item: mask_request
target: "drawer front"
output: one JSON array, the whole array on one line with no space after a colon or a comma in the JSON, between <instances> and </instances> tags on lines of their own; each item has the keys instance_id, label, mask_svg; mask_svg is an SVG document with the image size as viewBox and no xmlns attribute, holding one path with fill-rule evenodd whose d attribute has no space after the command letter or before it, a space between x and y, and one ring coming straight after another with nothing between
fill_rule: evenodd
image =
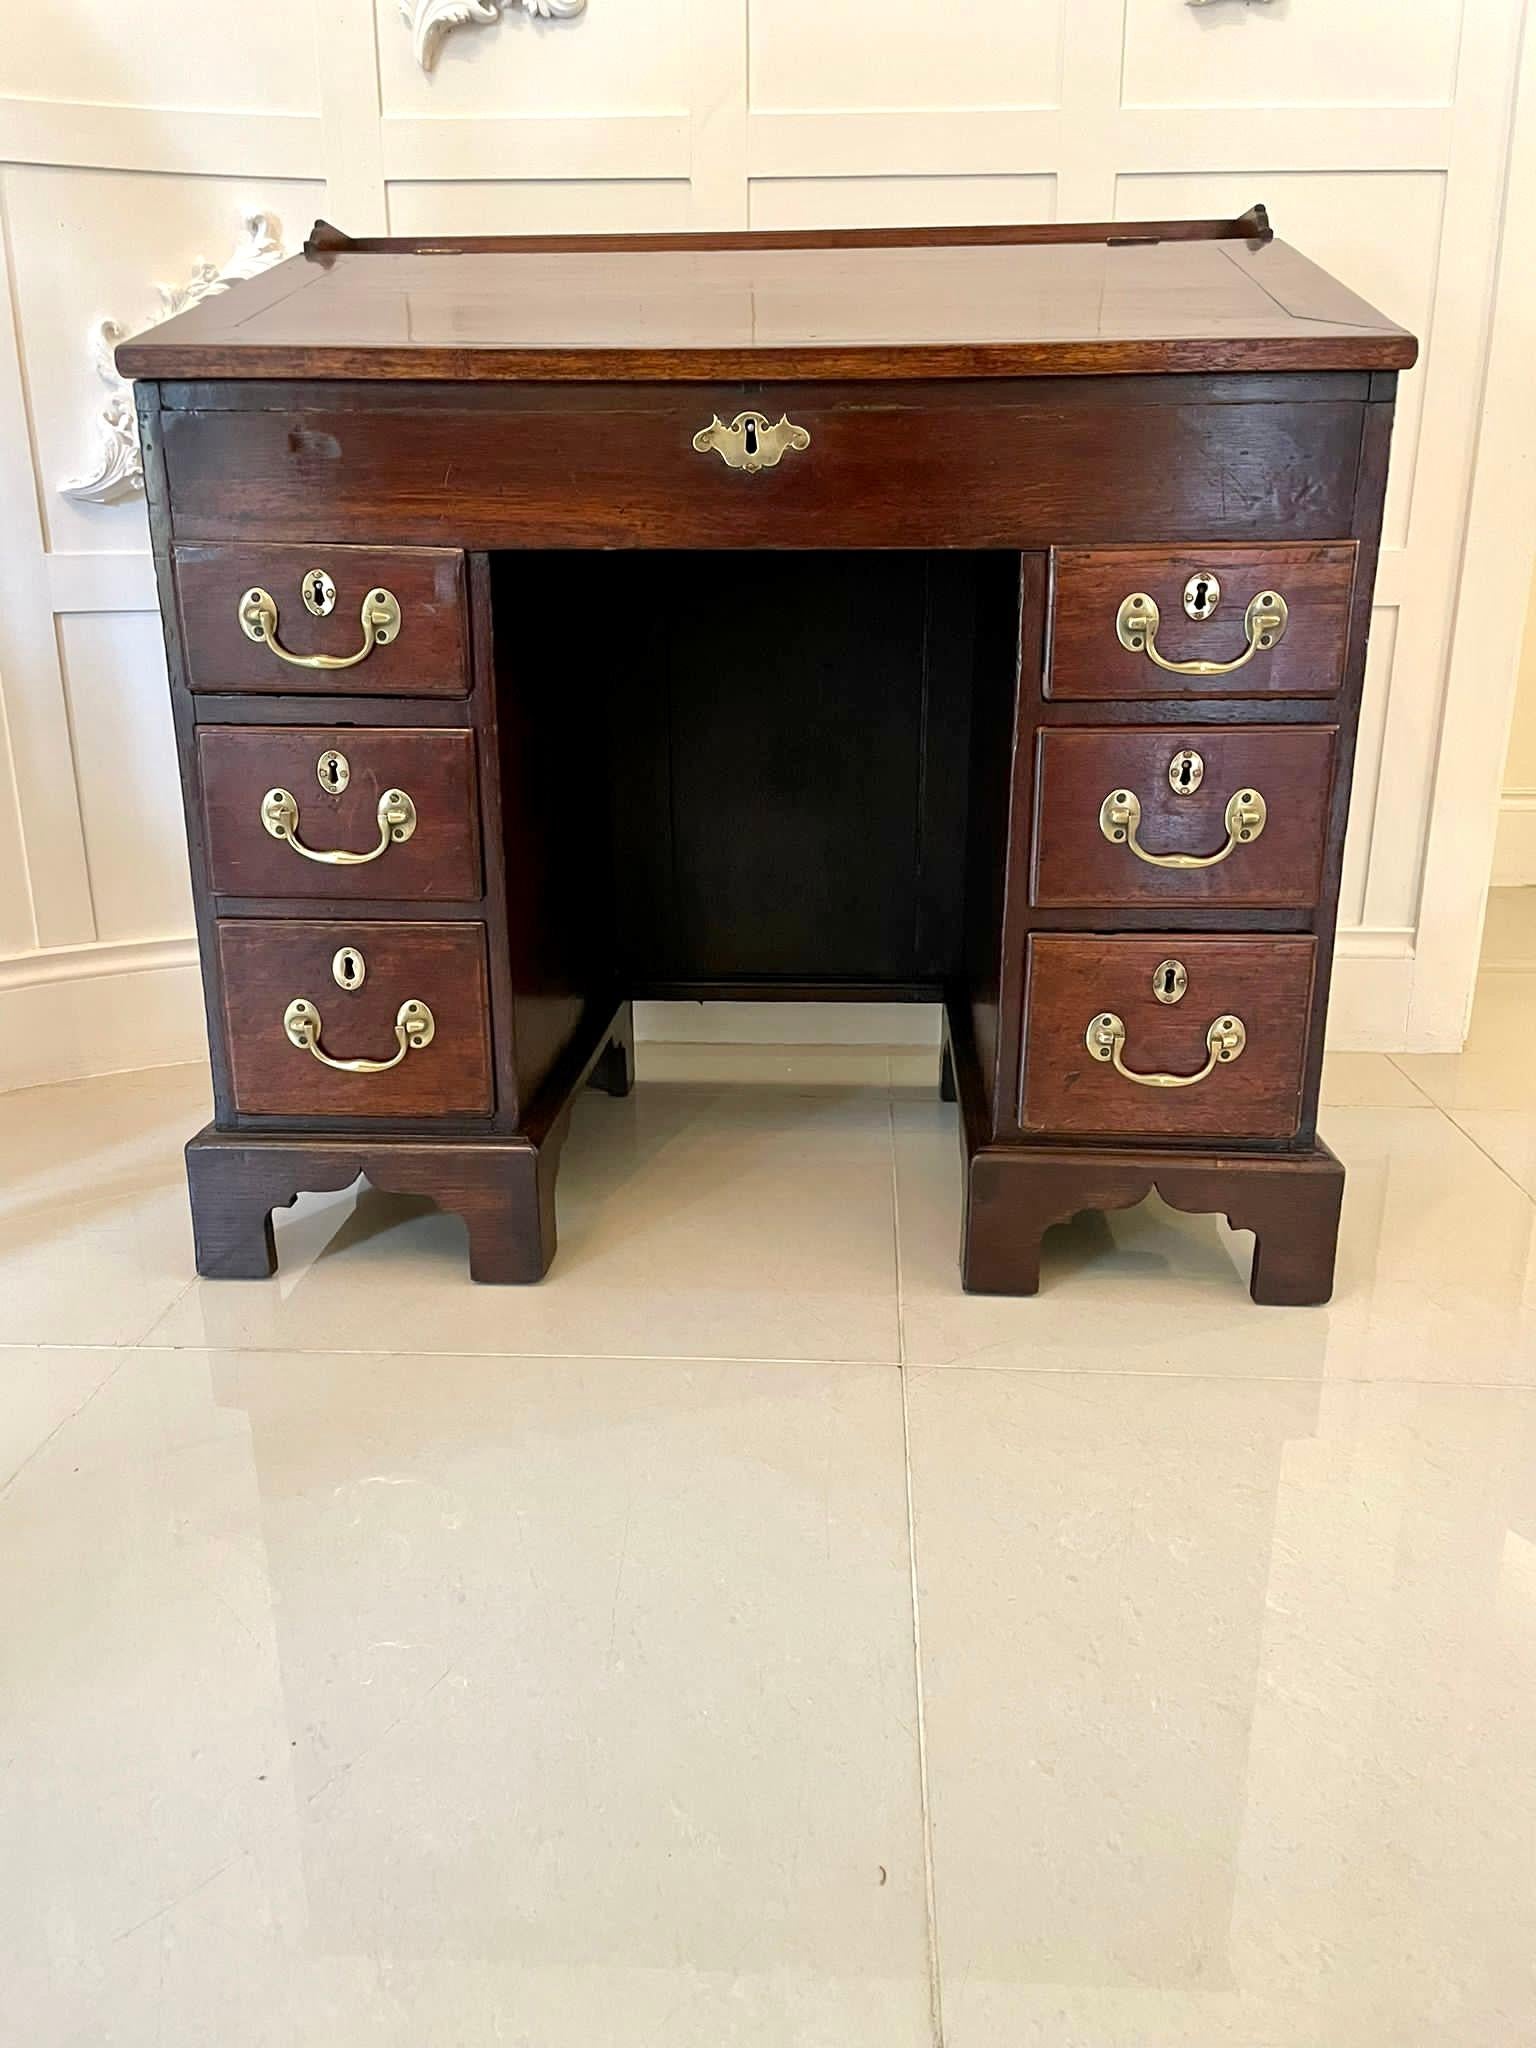
<instances>
[{"instance_id":1,"label":"drawer front","mask_svg":"<svg viewBox=\"0 0 1536 2048\"><path fill-rule=\"evenodd\" d=\"M1183 379L1083 378L840 384L485 386L415 405L401 386L387 408L351 409L344 387L273 387L271 395L207 383L173 389L161 423L178 535L209 541L287 539L300 519L313 531L484 548L635 547L958 547L1027 549L1212 535L1233 541L1299 540L1351 530L1365 408L1346 375L1336 396L1293 396L1296 378L1221 380L1227 402L1212 402ZM895 306L892 321L929 319L928 308ZM746 446L747 414L757 415L758 452Z\"/></svg>"},{"instance_id":2,"label":"drawer front","mask_svg":"<svg viewBox=\"0 0 1536 2048\"><path fill-rule=\"evenodd\" d=\"M217 931L234 1104L239 1112L296 1117L418 1117L487 1115L493 1107L485 932L478 924L225 920ZM337 1060L374 1062L372 1071L351 1071L326 1063ZM424 1010L430 1013L430 1042L421 1043ZM293 1017L296 1002L309 1006L306 1015Z\"/></svg>"},{"instance_id":3,"label":"drawer front","mask_svg":"<svg viewBox=\"0 0 1536 2048\"><path fill-rule=\"evenodd\" d=\"M180 546L173 553L186 674L192 690L374 695L463 696L469 691L463 555L456 550L359 548L308 542L298 546Z\"/></svg>"},{"instance_id":4,"label":"drawer front","mask_svg":"<svg viewBox=\"0 0 1536 2048\"><path fill-rule=\"evenodd\" d=\"M1313 981L1314 941L1306 937L1036 935L1029 939L1020 1123L1028 1133L1135 1138L1285 1139L1296 1132ZM1195 1076L1210 1067L1203 1077L1184 1086L1148 1084L1128 1075ZM1213 1027L1239 1023L1246 1041L1234 1051L1231 1035L1212 1043ZM1089 1028L1116 1019L1124 1032L1098 1031L1090 1049Z\"/></svg>"},{"instance_id":5,"label":"drawer front","mask_svg":"<svg viewBox=\"0 0 1536 2048\"><path fill-rule=\"evenodd\" d=\"M1298 545L1223 546L1194 543L1168 548L1057 549L1052 552L1050 644L1045 694L1062 700L1333 696L1342 680L1357 553L1355 542ZM1190 670L1191 663L1215 669L1214 674Z\"/></svg>"},{"instance_id":6,"label":"drawer front","mask_svg":"<svg viewBox=\"0 0 1536 2048\"><path fill-rule=\"evenodd\" d=\"M1193 727L1046 728L1038 734L1037 800L1032 902L1043 907L1109 905L1314 906L1319 899L1337 735L1335 727Z\"/></svg>"},{"instance_id":7,"label":"drawer front","mask_svg":"<svg viewBox=\"0 0 1536 2048\"><path fill-rule=\"evenodd\" d=\"M202 727L197 742L208 855L214 890L222 894L345 901L372 898L430 902L478 899L482 889L473 734L463 729Z\"/></svg>"}]
</instances>

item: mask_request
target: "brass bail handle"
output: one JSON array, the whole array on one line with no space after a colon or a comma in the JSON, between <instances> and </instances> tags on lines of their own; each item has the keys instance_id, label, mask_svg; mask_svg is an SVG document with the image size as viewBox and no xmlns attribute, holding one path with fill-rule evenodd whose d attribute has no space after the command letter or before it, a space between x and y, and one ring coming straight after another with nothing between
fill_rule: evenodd
<instances>
[{"instance_id":1,"label":"brass bail handle","mask_svg":"<svg viewBox=\"0 0 1536 2048\"><path fill-rule=\"evenodd\" d=\"M399 636L402 623L401 608L395 596L385 588L372 588L364 597L359 615L364 637L360 649L349 655L311 654L302 656L287 649L280 643L278 607L270 593L258 585L244 592L237 602L237 617L241 631L254 643L265 645L285 663L310 670L332 671L352 668L367 658L374 648L386 646Z\"/></svg>"},{"instance_id":2,"label":"brass bail handle","mask_svg":"<svg viewBox=\"0 0 1536 2048\"><path fill-rule=\"evenodd\" d=\"M292 1046L307 1051L322 1064L337 1071L361 1074L384 1073L400 1065L410 1051L426 1049L435 1035L435 1021L428 1005L416 999L407 999L398 1009L394 1026L397 1050L389 1059L337 1058L326 1052L321 1045L322 1019L315 1003L300 997L289 1003L283 1015L283 1029Z\"/></svg>"},{"instance_id":3,"label":"brass bail handle","mask_svg":"<svg viewBox=\"0 0 1536 2048\"><path fill-rule=\"evenodd\" d=\"M789 421L786 414L772 424L762 412L742 411L727 426L717 415L693 437L692 446L700 453L716 452L730 469L752 474L776 467L787 452L805 450L811 443L810 431Z\"/></svg>"},{"instance_id":4,"label":"brass bail handle","mask_svg":"<svg viewBox=\"0 0 1536 2048\"><path fill-rule=\"evenodd\" d=\"M1146 849L1137 838L1143 810L1138 796L1132 791L1123 789L1111 791L1104 799L1099 811L1099 830L1110 843L1123 844L1142 862L1163 869L1194 870L1211 868L1225 861L1241 846L1253 843L1263 834L1267 821L1267 806L1261 793L1254 789L1239 790L1228 800L1223 818L1228 836L1225 844L1210 854L1158 853Z\"/></svg>"},{"instance_id":5,"label":"brass bail handle","mask_svg":"<svg viewBox=\"0 0 1536 2048\"><path fill-rule=\"evenodd\" d=\"M299 810L296 798L285 788L277 787L266 792L260 803L260 819L267 833L310 861L333 866L362 866L380 858L392 845L407 842L417 829L417 812L410 795L399 789L386 790L379 798L376 813L379 832L378 844L364 851L322 850L306 846L299 837Z\"/></svg>"},{"instance_id":6,"label":"brass bail handle","mask_svg":"<svg viewBox=\"0 0 1536 2048\"><path fill-rule=\"evenodd\" d=\"M1125 1065L1123 1056L1126 1038L1126 1025L1116 1013L1102 1012L1091 1020L1085 1034L1085 1043L1093 1059L1112 1066L1125 1079L1141 1086L1162 1089L1178 1089L1193 1086L1207 1079L1219 1065L1240 1059L1246 1045L1246 1031L1241 1019L1231 1015L1216 1018L1206 1030L1207 1057L1202 1068L1189 1075L1137 1071Z\"/></svg>"},{"instance_id":7,"label":"brass bail handle","mask_svg":"<svg viewBox=\"0 0 1536 2048\"><path fill-rule=\"evenodd\" d=\"M1278 591L1263 591L1251 599L1245 611L1246 645L1238 655L1227 661L1188 660L1172 662L1157 649L1156 636L1160 623L1160 610L1155 600L1146 592L1133 592L1123 599L1115 616L1116 635L1122 647L1133 653L1142 653L1161 670L1174 675L1204 677L1227 675L1241 669L1260 652L1270 650L1283 638L1289 618L1287 602Z\"/></svg>"}]
</instances>

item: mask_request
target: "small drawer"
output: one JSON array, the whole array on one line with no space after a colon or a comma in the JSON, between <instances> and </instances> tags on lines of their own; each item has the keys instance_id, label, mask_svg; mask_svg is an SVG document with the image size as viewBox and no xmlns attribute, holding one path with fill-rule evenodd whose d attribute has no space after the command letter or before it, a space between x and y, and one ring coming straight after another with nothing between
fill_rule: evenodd
<instances>
[{"instance_id":1,"label":"small drawer","mask_svg":"<svg viewBox=\"0 0 1536 2048\"><path fill-rule=\"evenodd\" d=\"M1305 908L1317 904L1321 883L1337 737L1333 726L1055 728L1041 729L1037 743L1037 796L1031 900L1041 907L1194 905Z\"/></svg>"},{"instance_id":2,"label":"small drawer","mask_svg":"<svg viewBox=\"0 0 1536 2048\"><path fill-rule=\"evenodd\" d=\"M478 899L482 889L473 734L464 729L235 727L203 726L197 740L203 813L213 889L220 894L338 901L379 898L429 902Z\"/></svg>"},{"instance_id":3,"label":"small drawer","mask_svg":"<svg viewBox=\"0 0 1536 2048\"><path fill-rule=\"evenodd\" d=\"M239 1112L310 1118L486 1116L493 1106L485 931L479 924L225 920L218 926L218 947L234 1104Z\"/></svg>"},{"instance_id":4,"label":"small drawer","mask_svg":"<svg viewBox=\"0 0 1536 2048\"><path fill-rule=\"evenodd\" d=\"M180 546L173 554L186 677L194 691L439 696L466 696L469 687L463 556L459 551L427 548L381 549L306 543L302 545Z\"/></svg>"},{"instance_id":5,"label":"small drawer","mask_svg":"<svg viewBox=\"0 0 1536 2048\"><path fill-rule=\"evenodd\" d=\"M1026 1132L1070 1136L1229 1140L1289 1138L1298 1129L1302 1073L1310 1017L1315 947L1311 937L1099 936L1036 934L1028 946L1020 1123Z\"/></svg>"},{"instance_id":6,"label":"small drawer","mask_svg":"<svg viewBox=\"0 0 1536 2048\"><path fill-rule=\"evenodd\" d=\"M1051 556L1050 636L1045 692L1051 698L1092 700L1248 697L1326 697L1336 694L1342 679L1357 555L1355 542L1290 545L1186 545L1175 548L1056 549Z\"/></svg>"}]
</instances>

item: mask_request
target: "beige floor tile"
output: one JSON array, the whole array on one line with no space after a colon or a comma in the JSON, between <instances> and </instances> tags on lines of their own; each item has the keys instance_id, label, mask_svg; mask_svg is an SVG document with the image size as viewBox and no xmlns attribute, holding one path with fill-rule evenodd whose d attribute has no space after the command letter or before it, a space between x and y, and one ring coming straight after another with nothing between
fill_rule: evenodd
<instances>
[{"instance_id":1,"label":"beige floor tile","mask_svg":"<svg viewBox=\"0 0 1536 2048\"><path fill-rule=\"evenodd\" d=\"M200 2048L299 2043L630 2048L634 2042L918 2048L929 2040L926 1924L900 1379L887 1369L712 1363L127 1352L109 1382L37 1451L0 1505L0 1712L6 1761L0 1923L8 2032L24 2042Z\"/></svg>"},{"instance_id":2,"label":"beige floor tile","mask_svg":"<svg viewBox=\"0 0 1536 2048\"><path fill-rule=\"evenodd\" d=\"M1536 1108L1536 1058L1532 1058L1532 1042L1536 1035L1536 971L1485 968L1478 981L1466 1048L1459 1054L1393 1054L1393 1063L1433 1101L1445 1108Z\"/></svg>"},{"instance_id":3,"label":"beige floor tile","mask_svg":"<svg viewBox=\"0 0 1536 2048\"><path fill-rule=\"evenodd\" d=\"M1536 1198L1536 1109L1456 1109L1446 1113L1528 1196Z\"/></svg>"},{"instance_id":4,"label":"beige floor tile","mask_svg":"<svg viewBox=\"0 0 1536 2048\"><path fill-rule=\"evenodd\" d=\"M1320 1106L1324 1111L1336 1107L1427 1107L1429 1099L1386 1054L1363 1052L1338 1052L1325 1055L1321 1079Z\"/></svg>"},{"instance_id":5,"label":"beige floor tile","mask_svg":"<svg viewBox=\"0 0 1536 2048\"><path fill-rule=\"evenodd\" d=\"M0 1347L0 1497L19 1471L35 1456L55 1431L79 1413L106 1382L126 1355L118 1348L69 1349Z\"/></svg>"},{"instance_id":6,"label":"beige floor tile","mask_svg":"<svg viewBox=\"0 0 1536 2048\"><path fill-rule=\"evenodd\" d=\"M422 1202L362 1192L307 1201L278 1217L278 1283L198 1282L155 1329L149 1342L260 1348L445 1350L612 1355L894 1360L898 1357L890 1106L881 1091L826 1088L809 1095L770 1087L707 1087L652 1083L621 1102L593 1095L579 1102L559 1181L560 1251L549 1277L535 1288L478 1288L467 1283L463 1225Z\"/></svg>"},{"instance_id":7,"label":"beige floor tile","mask_svg":"<svg viewBox=\"0 0 1536 2048\"><path fill-rule=\"evenodd\" d=\"M937 1098L940 1073L940 1053L937 1047L915 1047L903 1049L893 1049L891 1055L891 1080L894 1090L914 1092L926 1098Z\"/></svg>"},{"instance_id":8,"label":"beige floor tile","mask_svg":"<svg viewBox=\"0 0 1536 2048\"><path fill-rule=\"evenodd\" d=\"M1335 1297L1326 1309L1255 1309L1245 1291L1253 1241L1215 1217L1181 1215L1153 1199L1132 1210L1081 1217L1047 1235L1040 1293L1033 1300L963 1295L957 1276L960 1170L953 1110L900 1102L895 1107L904 1356L916 1363L1144 1373L1203 1372L1235 1377L1415 1379L1536 1384L1536 1208L1448 1117L1430 1109L1334 1109L1324 1128L1348 1170Z\"/></svg>"},{"instance_id":9,"label":"beige floor tile","mask_svg":"<svg viewBox=\"0 0 1536 2048\"><path fill-rule=\"evenodd\" d=\"M1536 887L1503 887L1489 890L1481 953L1481 965L1485 968L1522 968L1536 970Z\"/></svg>"},{"instance_id":10,"label":"beige floor tile","mask_svg":"<svg viewBox=\"0 0 1536 2048\"><path fill-rule=\"evenodd\" d=\"M139 1341L187 1287L192 1271L192 1241L184 1189L175 1186L126 1192L106 1200L8 1201L0 1212L0 1344L120 1345Z\"/></svg>"},{"instance_id":11,"label":"beige floor tile","mask_svg":"<svg viewBox=\"0 0 1536 2048\"><path fill-rule=\"evenodd\" d=\"M182 1144L209 1117L206 1079L185 1066L0 1095L0 1344L114 1345L138 1341L189 1284L192 1250L181 1159Z\"/></svg>"},{"instance_id":12,"label":"beige floor tile","mask_svg":"<svg viewBox=\"0 0 1536 2048\"><path fill-rule=\"evenodd\" d=\"M641 1042L636 1048L637 1074L640 1082L730 1083L734 1085L774 1085L793 1090L834 1086L886 1090L890 1081L890 1054L884 1046L717 1043Z\"/></svg>"},{"instance_id":13,"label":"beige floor tile","mask_svg":"<svg viewBox=\"0 0 1536 2048\"><path fill-rule=\"evenodd\" d=\"M164 1185L181 1172L181 1147L211 1117L211 1097L205 1068L185 1065L0 1094L0 1201L61 1195L73 1199L101 1199L126 1189Z\"/></svg>"},{"instance_id":14,"label":"beige floor tile","mask_svg":"<svg viewBox=\"0 0 1536 2048\"><path fill-rule=\"evenodd\" d=\"M1531 2039L1530 1928L1536 1918L1536 1777L1536 1395L1439 1387L1266 1385L985 1372L915 1372L910 1412L938 1944L947 2048L1480 2048L1520 2048Z\"/></svg>"}]
</instances>

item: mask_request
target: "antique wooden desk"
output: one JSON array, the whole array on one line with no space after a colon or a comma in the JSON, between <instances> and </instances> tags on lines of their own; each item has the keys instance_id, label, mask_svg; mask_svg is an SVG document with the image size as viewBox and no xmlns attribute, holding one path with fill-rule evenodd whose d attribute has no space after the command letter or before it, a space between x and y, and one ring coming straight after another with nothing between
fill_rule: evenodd
<instances>
[{"instance_id":1,"label":"antique wooden desk","mask_svg":"<svg viewBox=\"0 0 1536 2048\"><path fill-rule=\"evenodd\" d=\"M271 1273L273 1206L354 1180L427 1195L465 1216L476 1279L537 1280L555 1253L555 1166L577 1088L629 1089L634 996L943 999L945 1094L958 1094L965 1164L964 1285L1029 1293L1048 1224L1148 1194L1255 1229L1254 1297L1312 1303L1329 1295L1343 1172L1314 1127L1342 847L1397 373L1415 342L1271 234L1261 207L1238 220L1073 227L564 240L356 241L319 223L302 255L119 348L137 391L192 856L215 1085L216 1120L187 1147L199 1271L221 1277Z\"/></svg>"}]
</instances>

